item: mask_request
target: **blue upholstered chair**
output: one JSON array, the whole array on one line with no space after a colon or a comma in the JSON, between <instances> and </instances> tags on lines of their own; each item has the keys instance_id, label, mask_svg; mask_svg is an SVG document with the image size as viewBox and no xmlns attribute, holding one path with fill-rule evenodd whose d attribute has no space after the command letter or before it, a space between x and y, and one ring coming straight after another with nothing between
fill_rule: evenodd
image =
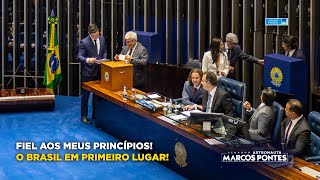
<instances>
[{"instance_id":1,"label":"blue upholstered chair","mask_svg":"<svg viewBox=\"0 0 320 180\"><path fill-rule=\"evenodd\" d=\"M310 139L311 143L310 144L311 152L311 156L305 157L304 159L311 162L315 164L319 164L320 162L320 136L319 138L320 130L320 113L318 112L312 111L314 112L310 112L308 116L308 120L311 130L311 134Z\"/></svg>"},{"instance_id":2,"label":"blue upholstered chair","mask_svg":"<svg viewBox=\"0 0 320 180\"><path fill-rule=\"evenodd\" d=\"M280 135L281 121L283 120L284 110L283 106L277 102L274 102L273 105L274 105L276 109L276 113L275 120L273 125L271 137L272 141L272 145L275 147L280 147Z\"/></svg>"},{"instance_id":3,"label":"blue upholstered chair","mask_svg":"<svg viewBox=\"0 0 320 180\"><path fill-rule=\"evenodd\" d=\"M309 113L308 117L308 121L312 132L319 136L320 136L320 113L315 111L313 111Z\"/></svg>"},{"instance_id":4,"label":"blue upholstered chair","mask_svg":"<svg viewBox=\"0 0 320 180\"><path fill-rule=\"evenodd\" d=\"M196 59L189 59L187 63L186 62L186 66L190 67L191 68L195 68L202 69L202 65L200 61Z\"/></svg>"},{"instance_id":5,"label":"blue upholstered chair","mask_svg":"<svg viewBox=\"0 0 320 180\"><path fill-rule=\"evenodd\" d=\"M246 97L245 94L245 87L246 89L245 83L234 80L229 78L223 77L222 77L218 79L218 81L217 86L223 89L229 93L231 95L232 99L235 116L241 119L245 116L244 115L245 112L242 104Z\"/></svg>"}]
</instances>

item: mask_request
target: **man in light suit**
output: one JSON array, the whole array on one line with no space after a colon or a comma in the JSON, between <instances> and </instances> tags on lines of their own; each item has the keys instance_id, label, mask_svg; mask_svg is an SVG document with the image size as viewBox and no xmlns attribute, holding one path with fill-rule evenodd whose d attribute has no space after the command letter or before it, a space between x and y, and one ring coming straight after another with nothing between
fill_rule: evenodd
<instances>
[{"instance_id":1,"label":"man in light suit","mask_svg":"<svg viewBox=\"0 0 320 180\"><path fill-rule=\"evenodd\" d=\"M263 59L259 59L250 55L248 55L242 51L239 45L238 44L238 38L236 34L232 33L228 33L226 36L226 38L225 49L228 56L228 58L230 62L229 69L229 73L227 77L232 79L236 79L236 71L235 66L237 61L242 60L246 60L250 62L259 64L263 65L264 64L264 60Z\"/></svg>"},{"instance_id":2,"label":"man in light suit","mask_svg":"<svg viewBox=\"0 0 320 180\"><path fill-rule=\"evenodd\" d=\"M287 117L282 121L281 126L281 140L284 150L289 153L299 157L303 157L309 154L310 150L310 138L311 130L309 125L306 119L303 115L303 107L302 103L298 100L294 99L290 99L286 105L285 109L285 113Z\"/></svg>"},{"instance_id":3,"label":"man in light suit","mask_svg":"<svg viewBox=\"0 0 320 180\"><path fill-rule=\"evenodd\" d=\"M249 126L249 133L251 137L252 140L261 141L268 139L271 139L271 134L275 117L275 108L273 105L274 100L275 96L275 92L269 87L270 88L265 88L262 92L260 97L261 103L258 107L257 109L252 108L250 103L247 101L244 102L243 105L246 110L247 113L251 115L251 117L248 122Z\"/></svg>"},{"instance_id":4,"label":"man in light suit","mask_svg":"<svg viewBox=\"0 0 320 180\"><path fill-rule=\"evenodd\" d=\"M127 46L123 47L123 48L120 54L125 55L125 59L127 63L130 63L134 65L133 74L134 72L134 81L133 83L135 88L142 89L143 91L146 85L146 66L148 58L148 54L147 50L141 43L137 42L137 34L134 32L130 31L126 33L125 38L125 39ZM116 60L120 60L120 57L117 53L114 58Z\"/></svg>"},{"instance_id":5,"label":"man in light suit","mask_svg":"<svg viewBox=\"0 0 320 180\"><path fill-rule=\"evenodd\" d=\"M205 91L203 95L202 104L203 105L195 105L188 109L189 110L195 109L199 109L205 112L222 113L229 116L234 117L234 113L232 101L231 96L226 91L219 87L217 87L217 79L216 74L210 71L205 73L202 77L202 79L201 83Z\"/></svg>"},{"instance_id":6,"label":"man in light suit","mask_svg":"<svg viewBox=\"0 0 320 180\"><path fill-rule=\"evenodd\" d=\"M185 108L189 108L187 107L192 106L195 104L201 105L202 103L202 95L204 91L202 86L201 81L202 75L203 75L201 70L196 68L191 70L188 77L188 81L185 81L182 94L182 104L186 105Z\"/></svg>"},{"instance_id":7,"label":"man in light suit","mask_svg":"<svg viewBox=\"0 0 320 180\"><path fill-rule=\"evenodd\" d=\"M94 81L95 80L100 80L100 64L96 60L103 59L107 59L107 54L105 42L105 38L99 35L99 31L98 27L94 24L90 24L88 28L88 36L80 41L78 56L81 64L81 72L82 82ZM90 124L90 122L87 118L88 114L88 101L90 92L82 88L81 111L81 121L86 124ZM95 118L95 96L93 93L92 105L93 107L92 118Z\"/></svg>"}]
</instances>

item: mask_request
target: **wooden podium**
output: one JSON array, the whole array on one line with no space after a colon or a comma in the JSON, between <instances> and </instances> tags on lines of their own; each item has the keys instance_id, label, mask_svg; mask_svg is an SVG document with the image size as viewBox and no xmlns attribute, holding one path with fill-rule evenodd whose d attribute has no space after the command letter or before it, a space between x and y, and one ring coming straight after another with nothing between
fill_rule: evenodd
<instances>
[{"instance_id":1,"label":"wooden podium","mask_svg":"<svg viewBox=\"0 0 320 180\"><path fill-rule=\"evenodd\" d=\"M133 86L133 66L132 64L128 64L123 61L109 61L107 62L103 62L101 65L101 86L109 90L114 91L118 91L123 89L123 86L126 86L128 88L132 88Z\"/></svg>"}]
</instances>

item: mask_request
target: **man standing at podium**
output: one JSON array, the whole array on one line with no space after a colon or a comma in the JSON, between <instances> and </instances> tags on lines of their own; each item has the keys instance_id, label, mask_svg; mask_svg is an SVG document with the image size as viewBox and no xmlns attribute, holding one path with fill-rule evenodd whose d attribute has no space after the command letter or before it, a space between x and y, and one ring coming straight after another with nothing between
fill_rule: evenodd
<instances>
[{"instance_id":1,"label":"man standing at podium","mask_svg":"<svg viewBox=\"0 0 320 180\"><path fill-rule=\"evenodd\" d=\"M134 32L130 31L126 33L125 38L125 39L127 46L124 46L119 56L117 53L114 58L116 60L124 60L128 63L130 63L134 65L133 71L134 75L134 81L133 83L135 88L137 88L141 90L144 90L146 83L146 66L148 58L148 54L147 50L141 43L137 42L137 34Z\"/></svg>"},{"instance_id":2,"label":"man standing at podium","mask_svg":"<svg viewBox=\"0 0 320 180\"><path fill-rule=\"evenodd\" d=\"M78 56L79 61L80 59L81 66L82 82L86 82L90 81L99 80L100 78L100 64L97 63L97 60L102 59L107 59L107 54L105 42L105 38L99 35L99 31L98 27L94 24L90 24L88 28L88 36L80 41ZM82 88L81 111L81 121L86 124L90 124L90 122L87 118L88 114L88 101L90 92ZM95 96L93 93L92 104L93 111L92 114L92 118L95 118Z\"/></svg>"},{"instance_id":3,"label":"man standing at podium","mask_svg":"<svg viewBox=\"0 0 320 180\"><path fill-rule=\"evenodd\" d=\"M301 59L305 59L305 57L303 51L300 49L298 49L298 42L297 37L293 36L284 36L282 43L282 46L285 51L285 56Z\"/></svg>"}]
</instances>

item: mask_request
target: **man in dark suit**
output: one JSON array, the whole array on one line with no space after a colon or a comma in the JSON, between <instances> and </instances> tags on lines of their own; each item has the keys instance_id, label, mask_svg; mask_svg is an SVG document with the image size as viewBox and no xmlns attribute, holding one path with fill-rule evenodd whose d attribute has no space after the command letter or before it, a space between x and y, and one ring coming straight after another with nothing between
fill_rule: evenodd
<instances>
[{"instance_id":1,"label":"man in dark suit","mask_svg":"<svg viewBox=\"0 0 320 180\"><path fill-rule=\"evenodd\" d=\"M271 134L275 117L276 110L273 104L275 96L275 92L269 87L263 90L260 97L261 103L258 107L257 109L252 108L250 103L247 101L244 102L243 105L246 110L247 113L251 115L251 116L248 122L249 126L249 133L251 137L252 140L261 141L263 141L267 139L271 139Z\"/></svg>"},{"instance_id":2,"label":"man in dark suit","mask_svg":"<svg viewBox=\"0 0 320 180\"><path fill-rule=\"evenodd\" d=\"M285 51L285 54L286 56L301 59L305 59L305 57L303 51L300 49L298 49L298 42L297 37L293 36L284 36L282 43L282 46Z\"/></svg>"},{"instance_id":3,"label":"man in dark suit","mask_svg":"<svg viewBox=\"0 0 320 180\"><path fill-rule=\"evenodd\" d=\"M126 33L125 38L125 39L127 46L123 47L123 48L120 54L125 55L124 59L120 59L120 55L116 54L114 58L116 60L124 60L128 63L130 63L134 65L133 74L134 72L134 81L133 83L135 88L137 88L143 91L146 85L146 66L148 58L148 54L147 50L141 43L137 42L137 34L134 32L130 31Z\"/></svg>"},{"instance_id":4,"label":"man in dark suit","mask_svg":"<svg viewBox=\"0 0 320 180\"><path fill-rule=\"evenodd\" d=\"M201 83L205 92L204 92L202 101L202 105L197 105L193 106L187 110L198 109L200 109L205 112L222 113L229 116L234 117L234 113L232 101L230 96L226 91L221 88L217 87L217 78L214 72L209 71L202 76L202 79Z\"/></svg>"},{"instance_id":5,"label":"man in dark suit","mask_svg":"<svg viewBox=\"0 0 320 180\"><path fill-rule=\"evenodd\" d=\"M94 24L90 24L88 28L88 36L80 41L78 56L79 61L80 59L81 66L82 82L86 82L90 81L99 80L100 78L100 65L97 60L102 59L107 59L107 54L105 42L105 38L99 35L99 31L98 27ZM81 121L87 124L90 124L90 122L87 118L88 114L88 101L90 92L82 88L81 111ZM92 118L95 118L95 96L93 93L93 98L92 103L93 109Z\"/></svg>"},{"instance_id":6,"label":"man in dark suit","mask_svg":"<svg viewBox=\"0 0 320 180\"><path fill-rule=\"evenodd\" d=\"M188 77L188 81L185 81L182 94L182 104L187 106L184 108L187 108L195 104L201 105L202 103L202 95L204 91L202 86L201 81L202 75L203 75L201 70L196 68L191 70Z\"/></svg>"},{"instance_id":7,"label":"man in dark suit","mask_svg":"<svg viewBox=\"0 0 320 180\"><path fill-rule=\"evenodd\" d=\"M235 66L237 61L238 62L240 60L246 60L250 62L259 64L263 65L264 64L264 60L263 59L259 59L250 55L248 55L242 51L239 45L238 44L238 38L236 34L232 33L228 33L226 36L226 41L225 46L228 57L229 62L230 61L228 78L236 79L236 71Z\"/></svg>"},{"instance_id":8,"label":"man in dark suit","mask_svg":"<svg viewBox=\"0 0 320 180\"><path fill-rule=\"evenodd\" d=\"M301 157L308 155L310 151L310 138L311 130L307 121L303 115L303 107L302 103L298 100L294 99L290 99L286 105L285 112L287 118L282 121L281 126L281 141L286 152L287 152L296 156Z\"/></svg>"}]
</instances>

